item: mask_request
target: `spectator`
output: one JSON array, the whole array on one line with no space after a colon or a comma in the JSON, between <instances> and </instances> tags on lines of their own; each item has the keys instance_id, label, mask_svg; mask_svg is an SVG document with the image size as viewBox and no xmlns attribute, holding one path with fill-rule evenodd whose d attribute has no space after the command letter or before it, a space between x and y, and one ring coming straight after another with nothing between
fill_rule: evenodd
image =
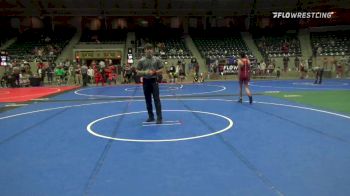
<instances>
[{"instance_id":1,"label":"spectator","mask_svg":"<svg viewBox=\"0 0 350 196\"><path fill-rule=\"evenodd\" d=\"M83 86L83 87L87 86L88 80L88 68L85 63L81 66L80 70L82 78Z\"/></svg>"},{"instance_id":2,"label":"spectator","mask_svg":"<svg viewBox=\"0 0 350 196\"><path fill-rule=\"evenodd\" d=\"M308 67L306 68L311 69L312 69L313 58L311 55L308 59Z\"/></svg>"},{"instance_id":3,"label":"spectator","mask_svg":"<svg viewBox=\"0 0 350 196\"><path fill-rule=\"evenodd\" d=\"M49 85L50 84L51 85L53 81L53 78L54 70L52 66L48 66L46 70L47 77Z\"/></svg>"},{"instance_id":4,"label":"spectator","mask_svg":"<svg viewBox=\"0 0 350 196\"><path fill-rule=\"evenodd\" d=\"M300 64L300 60L298 56L296 56L294 60L295 70L298 71L299 69Z\"/></svg>"},{"instance_id":5,"label":"spectator","mask_svg":"<svg viewBox=\"0 0 350 196\"><path fill-rule=\"evenodd\" d=\"M94 72L94 68L93 70L92 66L89 66L87 74L88 74L88 80L90 84L93 84Z\"/></svg>"},{"instance_id":6,"label":"spectator","mask_svg":"<svg viewBox=\"0 0 350 196\"><path fill-rule=\"evenodd\" d=\"M259 70L260 68L260 73L264 75L266 72L266 65L265 61L262 61L260 64Z\"/></svg>"},{"instance_id":7,"label":"spectator","mask_svg":"<svg viewBox=\"0 0 350 196\"><path fill-rule=\"evenodd\" d=\"M124 83L130 83L132 75L132 72L131 65L127 63L124 68L124 72L123 75L124 79Z\"/></svg>"},{"instance_id":8,"label":"spectator","mask_svg":"<svg viewBox=\"0 0 350 196\"><path fill-rule=\"evenodd\" d=\"M82 75L81 66L80 64L77 64L76 63L74 72L75 78L74 80L76 85L77 82L79 85L82 83Z\"/></svg>"},{"instance_id":9,"label":"spectator","mask_svg":"<svg viewBox=\"0 0 350 196\"><path fill-rule=\"evenodd\" d=\"M61 67L63 66L58 66L55 71L56 78L57 80L57 84L60 85L64 82L65 82L65 76L66 74L65 70Z\"/></svg>"},{"instance_id":10,"label":"spectator","mask_svg":"<svg viewBox=\"0 0 350 196\"><path fill-rule=\"evenodd\" d=\"M283 58L284 72L287 72L288 70L289 57L285 54Z\"/></svg>"}]
</instances>

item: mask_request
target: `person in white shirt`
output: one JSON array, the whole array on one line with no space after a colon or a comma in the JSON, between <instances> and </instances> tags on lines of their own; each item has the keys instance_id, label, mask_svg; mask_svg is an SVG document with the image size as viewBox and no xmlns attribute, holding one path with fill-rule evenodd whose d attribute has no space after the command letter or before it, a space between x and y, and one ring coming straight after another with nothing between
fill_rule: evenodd
<instances>
[{"instance_id":1,"label":"person in white shirt","mask_svg":"<svg viewBox=\"0 0 350 196\"><path fill-rule=\"evenodd\" d=\"M93 83L94 73L94 68L93 70L92 66L89 66L87 73L88 75L88 79L89 83L93 84L91 83Z\"/></svg>"}]
</instances>

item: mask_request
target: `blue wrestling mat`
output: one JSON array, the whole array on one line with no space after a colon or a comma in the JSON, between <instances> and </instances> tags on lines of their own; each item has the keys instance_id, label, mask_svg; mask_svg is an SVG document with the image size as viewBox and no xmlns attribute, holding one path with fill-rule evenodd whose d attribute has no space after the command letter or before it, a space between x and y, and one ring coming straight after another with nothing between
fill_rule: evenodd
<instances>
[{"instance_id":1,"label":"blue wrestling mat","mask_svg":"<svg viewBox=\"0 0 350 196\"><path fill-rule=\"evenodd\" d=\"M330 195L345 196L350 195L350 130L350 116L314 108L277 98L266 96L262 93L277 91L289 91L350 90L350 80L329 80L320 85L314 85L312 80L301 80L277 81L251 81L251 89L254 94L254 103L250 106L245 96L243 104L237 103L238 85L236 81L212 82L197 84L161 84L160 90L163 113L163 124L146 123L147 114L142 88L138 85L127 85L83 88L61 94L44 101L33 102L26 106L2 112L0 116L0 186L0 195L130 195L134 196L155 195L177 196L212 195L226 196L231 195Z\"/></svg>"}]
</instances>

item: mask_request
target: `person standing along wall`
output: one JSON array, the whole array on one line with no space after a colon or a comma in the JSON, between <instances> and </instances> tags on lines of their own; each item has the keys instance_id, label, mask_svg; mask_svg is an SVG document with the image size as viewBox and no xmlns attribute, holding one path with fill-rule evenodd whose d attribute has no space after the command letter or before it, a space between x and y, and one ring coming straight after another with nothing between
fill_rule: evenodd
<instances>
[{"instance_id":1,"label":"person standing along wall","mask_svg":"<svg viewBox=\"0 0 350 196\"><path fill-rule=\"evenodd\" d=\"M82 77L82 79L83 87L87 86L88 80L88 68L86 64L87 63L83 63L83 64L80 69Z\"/></svg>"}]
</instances>

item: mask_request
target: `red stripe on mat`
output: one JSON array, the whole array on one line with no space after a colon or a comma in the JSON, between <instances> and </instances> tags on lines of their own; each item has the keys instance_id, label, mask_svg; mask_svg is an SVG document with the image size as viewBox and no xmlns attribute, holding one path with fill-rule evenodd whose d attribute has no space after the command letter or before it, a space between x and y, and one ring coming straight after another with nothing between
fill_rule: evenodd
<instances>
[{"instance_id":1,"label":"red stripe on mat","mask_svg":"<svg viewBox=\"0 0 350 196\"><path fill-rule=\"evenodd\" d=\"M75 89L79 87L77 86L65 86L63 87L39 87L19 88L0 88L0 102L22 102L29 101L33 99L40 98L69 90Z\"/></svg>"}]
</instances>

